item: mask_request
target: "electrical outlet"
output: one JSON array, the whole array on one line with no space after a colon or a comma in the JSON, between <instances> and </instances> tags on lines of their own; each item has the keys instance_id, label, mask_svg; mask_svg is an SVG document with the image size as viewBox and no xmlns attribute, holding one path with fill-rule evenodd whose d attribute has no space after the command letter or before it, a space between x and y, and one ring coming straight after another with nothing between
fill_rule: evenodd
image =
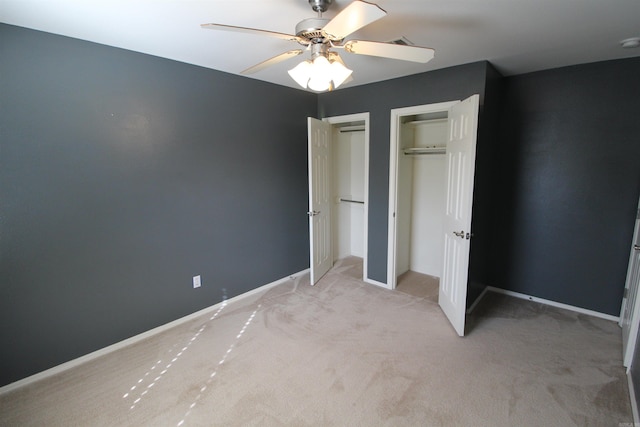
<instances>
[{"instance_id":1,"label":"electrical outlet","mask_svg":"<svg viewBox=\"0 0 640 427\"><path fill-rule=\"evenodd\" d=\"M201 285L201 276L199 275L193 277L193 288L199 288Z\"/></svg>"}]
</instances>

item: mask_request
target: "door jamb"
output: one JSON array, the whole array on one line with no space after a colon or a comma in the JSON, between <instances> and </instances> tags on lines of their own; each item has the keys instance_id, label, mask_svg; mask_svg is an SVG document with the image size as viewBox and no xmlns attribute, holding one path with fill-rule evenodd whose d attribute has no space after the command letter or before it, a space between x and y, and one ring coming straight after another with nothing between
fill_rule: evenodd
<instances>
[{"instance_id":1,"label":"door jamb","mask_svg":"<svg viewBox=\"0 0 640 427\"><path fill-rule=\"evenodd\" d=\"M365 112L346 115L327 117L322 120L334 125L356 121L364 121L365 132L364 141L364 189L364 196L363 247L364 251L363 262L363 281L372 283L368 276L368 223L369 201L369 152L370 130L370 112ZM333 246L333 239L331 239L332 244Z\"/></svg>"},{"instance_id":2,"label":"door jamb","mask_svg":"<svg viewBox=\"0 0 640 427\"><path fill-rule=\"evenodd\" d=\"M395 289L397 280L396 271L396 260L397 244L396 240L397 230L395 218L395 214L397 209L397 193L399 146L401 124L400 122L403 117L411 115L443 112L447 112L453 106L460 102L459 100L392 109L390 117L390 156L389 179L389 199L388 222L388 243L387 288L391 289Z\"/></svg>"},{"instance_id":3,"label":"door jamb","mask_svg":"<svg viewBox=\"0 0 640 427\"><path fill-rule=\"evenodd\" d=\"M629 321L629 334L626 342L624 346L625 350L623 357L623 364L627 369L627 373L630 372L632 362L637 342L638 329L640 328L640 302L638 292L634 295L636 300L631 303L633 306ZM633 247L635 242L639 241L638 236L640 233L640 228L639 224L640 218L640 202L639 200L634 226L634 230L625 284L625 294L634 284L630 282L633 268L635 265L635 255ZM626 307L630 302L628 300L632 295L628 295L627 297L623 297L620 314L619 326L623 327L624 317Z\"/></svg>"}]
</instances>

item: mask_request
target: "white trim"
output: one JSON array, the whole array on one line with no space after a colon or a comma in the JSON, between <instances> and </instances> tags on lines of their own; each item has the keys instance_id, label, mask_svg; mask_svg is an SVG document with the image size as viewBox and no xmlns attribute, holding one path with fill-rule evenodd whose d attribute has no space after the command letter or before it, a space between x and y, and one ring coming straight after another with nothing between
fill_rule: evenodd
<instances>
[{"instance_id":1,"label":"white trim","mask_svg":"<svg viewBox=\"0 0 640 427\"><path fill-rule=\"evenodd\" d=\"M640 232L640 198L639 200L634 227L633 237L628 265L627 274L625 284L625 288L626 294L629 286L631 269L631 266L633 262L633 253L634 255L633 246L634 242L638 241L638 235ZM622 326L623 319L626 302L627 297L623 297L621 304L620 319L620 326Z\"/></svg>"},{"instance_id":2,"label":"white trim","mask_svg":"<svg viewBox=\"0 0 640 427\"><path fill-rule=\"evenodd\" d=\"M619 322L619 317L603 313L574 306L540 298L521 293L488 286L487 289L494 292L532 301L568 310L612 321Z\"/></svg>"},{"instance_id":3,"label":"white trim","mask_svg":"<svg viewBox=\"0 0 640 427\"><path fill-rule=\"evenodd\" d=\"M640 260L637 253L634 249L634 245L640 241L640 201L639 201L634 230L632 244L630 248L630 253L626 278L625 283L625 293L626 297L622 299L619 325L623 328L623 365L627 367L631 366L633 356L636 346L638 334L638 330L640 326L640 304L638 301L638 288L640 285L640 278L636 277L634 282L634 274L640 266ZM629 316L628 320L628 324L625 324L625 314ZM629 308L630 312L625 313Z\"/></svg>"},{"instance_id":4,"label":"white trim","mask_svg":"<svg viewBox=\"0 0 640 427\"><path fill-rule=\"evenodd\" d=\"M635 392L631 374L628 370L627 372L627 376L629 392L633 416L634 426L640 425L640 416L636 399L636 394Z\"/></svg>"},{"instance_id":5,"label":"white trim","mask_svg":"<svg viewBox=\"0 0 640 427\"><path fill-rule=\"evenodd\" d=\"M578 307L540 298L516 292L490 286L487 286L481 293L467 310L466 313L470 315L473 311L488 292L492 292L506 295L535 302L568 310L600 318L617 322L620 321L618 317Z\"/></svg>"},{"instance_id":6,"label":"white trim","mask_svg":"<svg viewBox=\"0 0 640 427\"><path fill-rule=\"evenodd\" d=\"M490 290L489 287L485 287L481 293L466 311L466 314L471 314L473 311L484 297Z\"/></svg>"},{"instance_id":7,"label":"white trim","mask_svg":"<svg viewBox=\"0 0 640 427\"><path fill-rule=\"evenodd\" d=\"M368 224L369 202L369 157L370 135L370 112L365 112L339 116L326 117L323 120L333 125L336 124L359 121L364 121L364 151L364 197L363 240L363 248L364 252L363 261L363 281L369 281L368 276Z\"/></svg>"},{"instance_id":8,"label":"white trim","mask_svg":"<svg viewBox=\"0 0 640 427\"><path fill-rule=\"evenodd\" d=\"M217 310L223 302L221 302L175 320L113 344L43 371L4 386L0 387L0 395L7 393L19 388L63 372L95 359L126 347L165 331L195 319L200 316ZM224 301L225 303L235 302L258 293L263 292L286 281L308 273L310 269L306 269L289 276L264 285L241 294Z\"/></svg>"},{"instance_id":9,"label":"white trim","mask_svg":"<svg viewBox=\"0 0 640 427\"><path fill-rule=\"evenodd\" d=\"M397 207L397 199L398 149L399 141L400 121L403 116L439 112L448 112L451 107L461 101L455 100L453 101L392 109L390 116L390 152L389 175L389 195L388 218L388 246L387 269L387 278L388 288L395 289L396 285L396 229L395 214Z\"/></svg>"},{"instance_id":10,"label":"white trim","mask_svg":"<svg viewBox=\"0 0 640 427\"><path fill-rule=\"evenodd\" d=\"M367 278L363 280L366 282L386 289L392 290L391 289L388 284L386 284L382 282L377 281L373 279L372 279Z\"/></svg>"},{"instance_id":11,"label":"white trim","mask_svg":"<svg viewBox=\"0 0 640 427\"><path fill-rule=\"evenodd\" d=\"M365 188L364 195L364 219L363 226L364 230L363 245L363 276L364 280L368 279L368 227L369 205L369 162L370 154L369 156L370 148L370 115L368 112L363 114L367 117L365 117L365 143L364 184Z\"/></svg>"}]
</instances>

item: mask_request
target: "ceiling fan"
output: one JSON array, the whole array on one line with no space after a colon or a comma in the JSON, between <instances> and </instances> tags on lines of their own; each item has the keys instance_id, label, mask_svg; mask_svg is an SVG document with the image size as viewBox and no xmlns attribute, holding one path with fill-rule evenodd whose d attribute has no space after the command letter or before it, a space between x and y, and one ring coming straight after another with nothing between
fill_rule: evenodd
<instances>
[{"instance_id":1,"label":"ceiling fan","mask_svg":"<svg viewBox=\"0 0 640 427\"><path fill-rule=\"evenodd\" d=\"M305 19L296 25L294 35L257 29L212 23L202 24L202 28L264 35L298 43L311 51L311 60L305 60L289 71L290 76L304 88L320 92L334 89L351 78L352 71L347 68L337 52L331 49L344 49L347 53L375 56L422 63L426 63L434 57L434 50L429 48L391 43L354 40L343 40L348 36L359 29L385 16L386 12L377 5L366 1L356 0L330 20L322 17L322 13L332 4L333 0L308 0L313 10L318 13L318 17ZM303 53L302 48L285 52L244 70L240 74L252 74L265 68Z\"/></svg>"}]
</instances>

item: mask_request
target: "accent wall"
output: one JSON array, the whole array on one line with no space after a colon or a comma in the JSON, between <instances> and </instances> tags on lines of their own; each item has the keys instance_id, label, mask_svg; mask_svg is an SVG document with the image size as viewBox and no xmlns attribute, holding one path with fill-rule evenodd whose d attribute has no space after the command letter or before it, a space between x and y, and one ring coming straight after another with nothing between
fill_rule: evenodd
<instances>
[{"instance_id":1,"label":"accent wall","mask_svg":"<svg viewBox=\"0 0 640 427\"><path fill-rule=\"evenodd\" d=\"M129 51L7 25L0 25L0 308L0 385L7 384L148 330L296 272L308 268L306 133L306 116L316 116L316 95L254 80ZM202 287L193 290L191 277L201 275Z\"/></svg>"},{"instance_id":2,"label":"accent wall","mask_svg":"<svg viewBox=\"0 0 640 427\"><path fill-rule=\"evenodd\" d=\"M496 162L495 233L491 276L494 286L619 317L640 188L640 121L637 113L640 109L640 57L568 67L506 78L503 82L505 92L500 119L500 145Z\"/></svg>"}]
</instances>

